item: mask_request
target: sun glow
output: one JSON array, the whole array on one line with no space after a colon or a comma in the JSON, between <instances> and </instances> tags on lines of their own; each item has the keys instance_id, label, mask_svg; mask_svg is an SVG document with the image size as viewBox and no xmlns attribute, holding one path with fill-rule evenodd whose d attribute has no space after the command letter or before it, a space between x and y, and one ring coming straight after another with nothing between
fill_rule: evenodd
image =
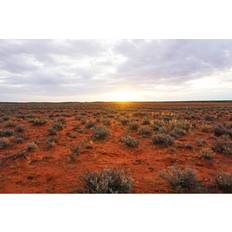
<instances>
[{"instance_id":1,"label":"sun glow","mask_svg":"<svg viewBox=\"0 0 232 232\"><path fill-rule=\"evenodd\" d=\"M120 91L112 93L112 97L111 95L113 101L121 102L121 103L125 102L136 101L137 97L138 99L138 94L136 92L128 90L129 91Z\"/></svg>"}]
</instances>

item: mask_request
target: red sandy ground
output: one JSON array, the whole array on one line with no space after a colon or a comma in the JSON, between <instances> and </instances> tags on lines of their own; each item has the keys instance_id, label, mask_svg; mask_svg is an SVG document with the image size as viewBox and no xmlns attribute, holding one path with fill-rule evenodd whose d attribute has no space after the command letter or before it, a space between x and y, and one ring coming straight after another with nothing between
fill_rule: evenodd
<instances>
[{"instance_id":1,"label":"red sandy ground","mask_svg":"<svg viewBox=\"0 0 232 232\"><path fill-rule=\"evenodd\" d=\"M74 107L69 109L63 111L69 115L61 117L66 119L67 123L64 129L58 133L58 142L53 148L48 149L44 146L47 136L47 129L52 123L51 118L44 126L33 126L28 120L17 118L12 116L14 120L25 127L25 134L28 139L22 144L15 144L8 148L0 150L0 159L13 154L25 148L26 144L35 140L39 145L39 149L30 154L26 159L22 158L14 160L9 160L0 166L0 193L65 193L78 192L82 187L82 183L80 177L88 171L93 171L116 167L122 169L126 169L133 179L133 192L138 193L163 193L172 192L168 183L160 176L160 172L170 166L177 165L181 167L189 167L196 170L197 177L207 185L212 182L216 172L221 170L225 171L232 172L232 157L220 154L216 154L212 162L200 158L199 154L201 150L196 144L196 139L203 139L207 143L204 148L211 147L215 139L212 132L207 133L201 131L200 126L192 130L186 135L176 140L176 144L193 144L193 149L182 148L179 146L175 146L164 148L152 144L151 138L143 138L136 132L129 132L129 134L135 137L139 142L138 148L128 148L119 141L120 137L128 133L127 126L123 126L118 120L112 118L109 128L111 134L106 140L100 141L90 141L93 147L92 149L82 149L80 154L75 161L70 162L68 158L70 154L70 148L74 145L78 144L86 138L89 139L93 133L92 129L86 129L83 124L83 133L76 133L76 138L69 138L66 133L72 131L73 126L79 124L79 121L73 117L83 111L73 112ZM215 125L222 122L231 120L231 114L232 110L222 110L216 107L232 107L232 102L201 102L183 103L134 103L117 105L122 111L126 111L128 107L136 107L127 114L135 112L157 112L161 113L180 112L195 112L203 118L206 114L214 115L221 112L223 116L215 122L207 122L211 125ZM114 107L114 104L108 103L92 103L93 107L87 107L88 117L85 118L93 119L92 112L95 112L99 106L109 106ZM25 112L30 109L30 105L10 106L10 110L16 107L17 111ZM33 114L43 118L48 116L46 112L39 113L42 110L35 105ZM173 109L169 107L193 107L193 109ZM54 113L52 107L48 109L50 115ZM8 105L1 105L6 109ZM143 110L135 108L141 106ZM168 107L164 109L159 109L159 107ZM199 119L196 123L200 125ZM205 109L200 107L208 107Z\"/></svg>"}]
</instances>

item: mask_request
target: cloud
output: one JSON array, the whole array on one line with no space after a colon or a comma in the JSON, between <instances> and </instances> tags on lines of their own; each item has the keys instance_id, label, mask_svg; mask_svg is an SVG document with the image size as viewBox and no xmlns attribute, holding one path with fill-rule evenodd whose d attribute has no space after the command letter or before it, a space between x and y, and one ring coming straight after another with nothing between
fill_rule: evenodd
<instances>
[{"instance_id":1,"label":"cloud","mask_svg":"<svg viewBox=\"0 0 232 232\"><path fill-rule=\"evenodd\" d=\"M135 100L179 100L227 98L232 100L232 40L116 40L112 41L106 40L0 40L0 101L70 101L84 101L111 100L110 96L115 96L119 93L129 91L135 96Z\"/></svg>"}]
</instances>

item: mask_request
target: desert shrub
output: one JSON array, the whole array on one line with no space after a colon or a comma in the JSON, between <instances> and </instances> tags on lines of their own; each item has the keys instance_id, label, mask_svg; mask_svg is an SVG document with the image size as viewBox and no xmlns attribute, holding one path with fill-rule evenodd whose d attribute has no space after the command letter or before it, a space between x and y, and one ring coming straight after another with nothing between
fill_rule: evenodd
<instances>
[{"instance_id":1,"label":"desert shrub","mask_svg":"<svg viewBox=\"0 0 232 232\"><path fill-rule=\"evenodd\" d=\"M206 124L202 125L201 131L205 133L208 133L212 131L212 127L209 125Z\"/></svg>"},{"instance_id":2,"label":"desert shrub","mask_svg":"<svg viewBox=\"0 0 232 232\"><path fill-rule=\"evenodd\" d=\"M58 138L55 136L48 136L46 140L46 147L49 149L55 146L57 142Z\"/></svg>"},{"instance_id":3,"label":"desert shrub","mask_svg":"<svg viewBox=\"0 0 232 232\"><path fill-rule=\"evenodd\" d=\"M104 118L102 121L103 125L108 126L112 125L111 124L111 120Z\"/></svg>"},{"instance_id":4,"label":"desert shrub","mask_svg":"<svg viewBox=\"0 0 232 232\"><path fill-rule=\"evenodd\" d=\"M11 118L8 116L4 116L1 118L5 121L7 121Z\"/></svg>"},{"instance_id":5,"label":"desert shrub","mask_svg":"<svg viewBox=\"0 0 232 232\"><path fill-rule=\"evenodd\" d=\"M183 129L176 127L172 130L171 129L170 135L175 138L178 138L184 136L186 133L187 132Z\"/></svg>"},{"instance_id":6,"label":"desert shrub","mask_svg":"<svg viewBox=\"0 0 232 232\"><path fill-rule=\"evenodd\" d=\"M78 145L76 145L71 148L71 153L69 157L71 160L72 161L76 159L76 156L77 158L80 154L80 146Z\"/></svg>"},{"instance_id":7,"label":"desert shrub","mask_svg":"<svg viewBox=\"0 0 232 232\"><path fill-rule=\"evenodd\" d=\"M66 119L64 118L58 118L58 120L57 118L55 122L59 124L62 124L63 126L66 125Z\"/></svg>"},{"instance_id":8,"label":"desert shrub","mask_svg":"<svg viewBox=\"0 0 232 232\"><path fill-rule=\"evenodd\" d=\"M50 126L49 125L48 132L50 135L56 135L57 133L57 131L59 131L63 130L64 126L64 123L63 123L59 121L56 122Z\"/></svg>"},{"instance_id":9,"label":"desert shrub","mask_svg":"<svg viewBox=\"0 0 232 232\"><path fill-rule=\"evenodd\" d=\"M216 152L221 153L227 155L232 155L232 143L231 139L227 136L223 136L221 137L216 139L216 140L213 146L213 150Z\"/></svg>"},{"instance_id":10,"label":"desert shrub","mask_svg":"<svg viewBox=\"0 0 232 232\"><path fill-rule=\"evenodd\" d=\"M227 130L223 125L219 124L220 125L216 125L213 129L214 135L217 136L221 136L225 134L227 134Z\"/></svg>"},{"instance_id":11,"label":"desert shrub","mask_svg":"<svg viewBox=\"0 0 232 232\"><path fill-rule=\"evenodd\" d=\"M105 139L109 134L109 130L108 132L107 128L103 127L96 127L98 128L94 128L94 132L93 137L94 140L98 140Z\"/></svg>"},{"instance_id":12,"label":"desert shrub","mask_svg":"<svg viewBox=\"0 0 232 232\"><path fill-rule=\"evenodd\" d=\"M200 138L196 139L196 145L199 147L201 147L206 144L206 141L203 139Z\"/></svg>"},{"instance_id":13,"label":"desert shrub","mask_svg":"<svg viewBox=\"0 0 232 232\"><path fill-rule=\"evenodd\" d=\"M165 147L170 146L174 144L174 140L170 135L162 133L157 133L159 134L155 134L152 138L152 143L155 144L160 145Z\"/></svg>"},{"instance_id":14,"label":"desert shrub","mask_svg":"<svg viewBox=\"0 0 232 232\"><path fill-rule=\"evenodd\" d=\"M205 150L201 151L200 156L202 159L208 160L212 160L214 158L214 154L212 150L210 149Z\"/></svg>"},{"instance_id":15,"label":"desert shrub","mask_svg":"<svg viewBox=\"0 0 232 232\"><path fill-rule=\"evenodd\" d=\"M205 115L204 119L207 121L213 121L217 118L213 115Z\"/></svg>"},{"instance_id":16,"label":"desert shrub","mask_svg":"<svg viewBox=\"0 0 232 232\"><path fill-rule=\"evenodd\" d=\"M191 129L192 126L190 122L186 120L174 120L170 122L170 125L171 129L175 129L176 128L181 130L187 132Z\"/></svg>"},{"instance_id":17,"label":"desert shrub","mask_svg":"<svg viewBox=\"0 0 232 232\"><path fill-rule=\"evenodd\" d=\"M41 126L47 123L47 120L38 118L34 118L36 119L31 120L32 124L36 126Z\"/></svg>"},{"instance_id":18,"label":"desert shrub","mask_svg":"<svg viewBox=\"0 0 232 232\"><path fill-rule=\"evenodd\" d=\"M146 137L150 137L152 134L152 129L148 126L142 126L139 130L139 132L138 132L141 136Z\"/></svg>"},{"instance_id":19,"label":"desert shrub","mask_svg":"<svg viewBox=\"0 0 232 232\"><path fill-rule=\"evenodd\" d=\"M157 121L154 121L152 126L154 131L159 132L164 132L165 130L164 126L165 126L163 121L159 120L155 120Z\"/></svg>"},{"instance_id":20,"label":"desert shrub","mask_svg":"<svg viewBox=\"0 0 232 232\"><path fill-rule=\"evenodd\" d=\"M48 134L51 135L57 135L57 132L58 130L52 126L50 126L47 131L48 131Z\"/></svg>"},{"instance_id":21,"label":"desert shrub","mask_svg":"<svg viewBox=\"0 0 232 232\"><path fill-rule=\"evenodd\" d=\"M25 139L22 137L18 136L15 138L15 142L18 144L22 144L23 143Z\"/></svg>"},{"instance_id":22,"label":"desert shrub","mask_svg":"<svg viewBox=\"0 0 232 232\"><path fill-rule=\"evenodd\" d=\"M138 141L134 138L130 136L124 136L119 140L129 147L137 147L139 145Z\"/></svg>"},{"instance_id":23,"label":"desert shrub","mask_svg":"<svg viewBox=\"0 0 232 232\"><path fill-rule=\"evenodd\" d=\"M185 143L183 146L183 148L191 150L195 147L193 145L189 143Z\"/></svg>"},{"instance_id":24,"label":"desert shrub","mask_svg":"<svg viewBox=\"0 0 232 232\"><path fill-rule=\"evenodd\" d=\"M12 128L16 127L17 124L13 121L9 121L3 126L6 128Z\"/></svg>"},{"instance_id":25,"label":"desert shrub","mask_svg":"<svg viewBox=\"0 0 232 232\"><path fill-rule=\"evenodd\" d=\"M4 130L0 130L0 137L10 137L10 136L14 135L14 131L13 130L5 129Z\"/></svg>"},{"instance_id":26,"label":"desert shrub","mask_svg":"<svg viewBox=\"0 0 232 232\"><path fill-rule=\"evenodd\" d=\"M150 121L148 117L145 117L142 122L142 125L150 125Z\"/></svg>"},{"instance_id":27,"label":"desert shrub","mask_svg":"<svg viewBox=\"0 0 232 232\"><path fill-rule=\"evenodd\" d=\"M10 144L10 143L9 139L5 138L0 138L0 149L3 149L9 146Z\"/></svg>"},{"instance_id":28,"label":"desert shrub","mask_svg":"<svg viewBox=\"0 0 232 232\"><path fill-rule=\"evenodd\" d=\"M174 191L177 192L183 193L188 192L196 192L200 184L196 177L195 173L192 169L186 168L182 169L177 167L172 167L168 169L164 171L166 172L161 173L161 176L167 180L171 186Z\"/></svg>"},{"instance_id":29,"label":"desert shrub","mask_svg":"<svg viewBox=\"0 0 232 232\"><path fill-rule=\"evenodd\" d=\"M76 132L70 131L69 130L66 134L68 137L73 139L77 137Z\"/></svg>"},{"instance_id":30,"label":"desert shrub","mask_svg":"<svg viewBox=\"0 0 232 232\"><path fill-rule=\"evenodd\" d=\"M82 177L82 179L84 186L84 191L82 192L91 193L130 193L132 190L132 179L126 175L123 171L114 169L108 169L110 170L105 170L98 172L91 172Z\"/></svg>"},{"instance_id":31,"label":"desert shrub","mask_svg":"<svg viewBox=\"0 0 232 232\"><path fill-rule=\"evenodd\" d=\"M217 188L223 192L226 193L232 193L232 174L224 172L220 172L222 173L218 173L215 179L215 183Z\"/></svg>"},{"instance_id":32,"label":"desert shrub","mask_svg":"<svg viewBox=\"0 0 232 232\"><path fill-rule=\"evenodd\" d=\"M25 128L24 127L19 125L20 126L16 126L15 131L18 133L20 133L24 132Z\"/></svg>"},{"instance_id":33,"label":"desert shrub","mask_svg":"<svg viewBox=\"0 0 232 232\"><path fill-rule=\"evenodd\" d=\"M38 145L34 142L30 143L28 143L26 147L26 150L29 152L34 151L38 149Z\"/></svg>"},{"instance_id":34,"label":"desert shrub","mask_svg":"<svg viewBox=\"0 0 232 232\"><path fill-rule=\"evenodd\" d=\"M123 117L123 118L120 119L121 124L123 125L127 125L129 122L129 120L128 119Z\"/></svg>"},{"instance_id":35,"label":"desert shrub","mask_svg":"<svg viewBox=\"0 0 232 232\"><path fill-rule=\"evenodd\" d=\"M95 122L91 121L87 121L85 125L85 128L89 129L94 127L95 126Z\"/></svg>"},{"instance_id":36,"label":"desert shrub","mask_svg":"<svg viewBox=\"0 0 232 232\"><path fill-rule=\"evenodd\" d=\"M134 131L138 130L139 126L138 122L133 121L129 123L128 128L129 130L133 130Z\"/></svg>"}]
</instances>

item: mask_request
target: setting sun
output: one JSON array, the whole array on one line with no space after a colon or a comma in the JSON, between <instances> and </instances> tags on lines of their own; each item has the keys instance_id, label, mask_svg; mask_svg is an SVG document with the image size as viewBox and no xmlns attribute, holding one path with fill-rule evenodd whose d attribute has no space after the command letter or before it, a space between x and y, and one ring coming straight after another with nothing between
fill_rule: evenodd
<instances>
[{"instance_id":1,"label":"setting sun","mask_svg":"<svg viewBox=\"0 0 232 232\"><path fill-rule=\"evenodd\" d=\"M124 91L119 91L112 93L112 97L111 95L113 101L122 102L124 102L135 101L135 100L138 96L135 91L129 90L122 90Z\"/></svg>"}]
</instances>

